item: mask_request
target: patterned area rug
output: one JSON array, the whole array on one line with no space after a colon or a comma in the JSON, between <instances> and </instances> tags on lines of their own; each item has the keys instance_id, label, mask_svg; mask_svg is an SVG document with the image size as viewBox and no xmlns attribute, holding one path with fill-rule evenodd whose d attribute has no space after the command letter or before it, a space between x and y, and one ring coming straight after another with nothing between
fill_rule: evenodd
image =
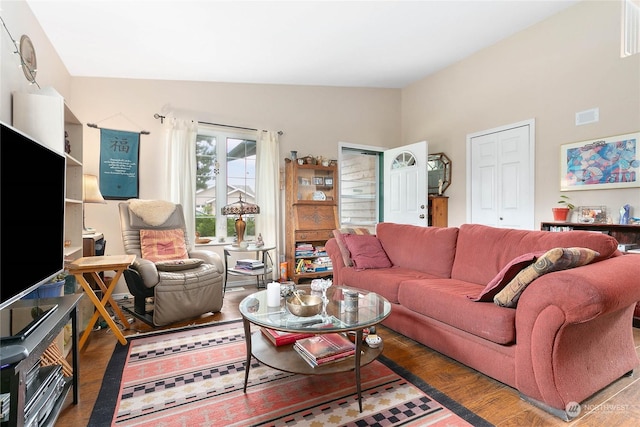
<instances>
[{"instance_id":1,"label":"patterned area rug","mask_svg":"<svg viewBox=\"0 0 640 427\"><path fill-rule=\"evenodd\" d=\"M246 350L242 322L235 321L134 337L125 346L117 345L106 372L102 387L89 422L89 426L300 426L491 426L489 423L382 356L377 360L361 369L363 401L363 413L359 411L353 372L329 375L297 375L275 370L252 360L247 393L243 392Z\"/></svg>"}]
</instances>

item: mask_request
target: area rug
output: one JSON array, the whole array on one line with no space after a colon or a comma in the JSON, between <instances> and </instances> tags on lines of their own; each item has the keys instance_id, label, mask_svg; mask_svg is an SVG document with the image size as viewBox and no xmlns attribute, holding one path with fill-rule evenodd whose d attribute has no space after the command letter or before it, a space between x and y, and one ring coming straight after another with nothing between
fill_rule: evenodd
<instances>
[{"instance_id":1,"label":"area rug","mask_svg":"<svg viewBox=\"0 0 640 427\"><path fill-rule=\"evenodd\" d=\"M297 375L269 368L252 359L247 392L243 393L246 351L242 321L233 321L139 336L129 339L127 346L117 345L107 368L100 392L89 422L89 426L295 426L492 426L481 418L383 356L361 369L363 412L359 411L353 372L328 375Z\"/></svg>"}]
</instances>

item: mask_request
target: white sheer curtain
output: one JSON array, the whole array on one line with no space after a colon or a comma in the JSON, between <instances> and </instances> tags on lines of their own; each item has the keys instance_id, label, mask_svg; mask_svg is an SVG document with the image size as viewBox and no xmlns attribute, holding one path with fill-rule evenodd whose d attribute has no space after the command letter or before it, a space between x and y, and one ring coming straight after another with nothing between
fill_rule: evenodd
<instances>
[{"instance_id":1,"label":"white sheer curtain","mask_svg":"<svg viewBox=\"0 0 640 427\"><path fill-rule=\"evenodd\" d=\"M166 199L174 203L180 203L183 207L187 233L192 247L195 241L195 193L196 159L195 145L198 129L198 125L195 120L166 117L163 129L166 151L166 165L167 177L166 186L167 190Z\"/></svg>"},{"instance_id":2,"label":"white sheer curtain","mask_svg":"<svg viewBox=\"0 0 640 427\"><path fill-rule=\"evenodd\" d=\"M256 228L256 234L261 233L266 246L277 246L274 261L273 278L279 278L279 264L280 256L283 250L280 235L278 228L280 211L279 160L279 140L277 132L269 131L257 131L256 155L257 159L256 172L256 203L260 208L260 214L255 216Z\"/></svg>"}]
</instances>

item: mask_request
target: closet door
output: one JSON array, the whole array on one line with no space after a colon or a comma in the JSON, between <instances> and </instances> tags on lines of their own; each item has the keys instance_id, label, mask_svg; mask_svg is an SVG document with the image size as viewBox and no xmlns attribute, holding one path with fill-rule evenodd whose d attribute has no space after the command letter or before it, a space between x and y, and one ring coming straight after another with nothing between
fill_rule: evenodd
<instances>
[{"instance_id":1,"label":"closet door","mask_svg":"<svg viewBox=\"0 0 640 427\"><path fill-rule=\"evenodd\" d=\"M517 124L469 135L467 139L469 160L468 183L468 222L506 228L534 229L534 121L528 121Z\"/></svg>"}]
</instances>

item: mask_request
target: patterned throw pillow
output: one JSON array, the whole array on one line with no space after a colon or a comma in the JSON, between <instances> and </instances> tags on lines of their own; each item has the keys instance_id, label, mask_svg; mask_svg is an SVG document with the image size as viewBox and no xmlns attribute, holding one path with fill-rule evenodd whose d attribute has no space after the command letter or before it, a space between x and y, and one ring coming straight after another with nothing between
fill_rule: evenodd
<instances>
[{"instance_id":1,"label":"patterned throw pillow","mask_svg":"<svg viewBox=\"0 0 640 427\"><path fill-rule=\"evenodd\" d=\"M533 264L525 268L516 275L507 286L494 297L494 303L500 306L512 308L516 306L521 294L529 284L539 277L550 272L573 268L588 264L600 254L588 248L555 248L550 250L543 255Z\"/></svg>"},{"instance_id":2,"label":"patterned throw pillow","mask_svg":"<svg viewBox=\"0 0 640 427\"><path fill-rule=\"evenodd\" d=\"M343 228L334 230L333 229L333 234L335 238L339 248L342 255L345 266L349 267L353 267L353 262L349 251L347 247L344 239L344 235L348 234L361 235L370 235L368 228Z\"/></svg>"},{"instance_id":3,"label":"patterned throw pillow","mask_svg":"<svg viewBox=\"0 0 640 427\"><path fill-rule=\"evenodd\" d=\"M393 266L382 246L379 240L376 236L368 235L345 234L344 236L347 247L351 255L355 269L359 270L381 268L387 268Z\"/></svg>"},{"instance_id":4,"label":"patterned throw pillow","mask_svg":"<svg viewBox=\"0 0 640 427\"><path fill-rule=\"evenodd\" d=\"M157 230L146 230L144 229L140 231L140 238L142 258L150 260L154 262L172 260L180 260L187 259L188 255L184 235L183 229Z\"/></svg>"},{"instance_id":5,"label":"patterned throw pillow","mask_svg":"<svg viewBox=\"0 0 640 427\"><path fill-rule=\"evenodd\" d=\"M523 269L534 263L538 257L542 256L545 252L544 251L522 254L510 261L485 287L477 297L468 296L471 300L478 302L489 302L493 301L494 296L499 292Z\"/></svg>"}]
</instances>

